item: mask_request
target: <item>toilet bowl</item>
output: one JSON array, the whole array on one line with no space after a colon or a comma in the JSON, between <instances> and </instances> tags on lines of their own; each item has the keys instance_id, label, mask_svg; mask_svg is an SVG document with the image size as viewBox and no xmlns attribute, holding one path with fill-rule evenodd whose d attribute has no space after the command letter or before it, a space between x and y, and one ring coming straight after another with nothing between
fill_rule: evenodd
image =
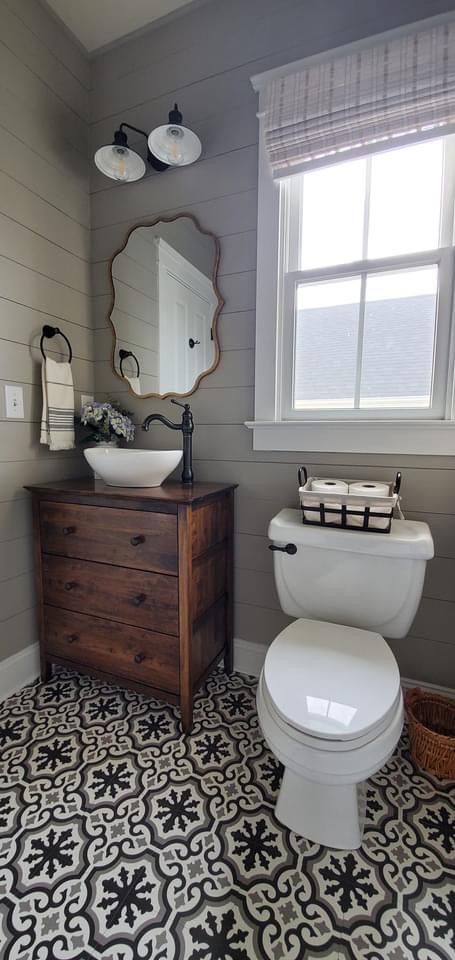
<instances>
[{"instance_id":1,"label":"toilet bowl","mask_svg":"<svg viewBox=\"0 0 455 960\"><path fill-rule=\"evenodd\" d=\"M303 526L298 510L285 509L271 520L268 535L273 542L275 579L283 612L298 618L276 637L267 653L258 686L257 704L260 727L271 750L285 767L276 809L277 819L310 841L340 849L356 849L361 845L364 817L364 782L388 761L398 742L403 726L403 702L398 664L383 634L390 638L406 636L421 598L426 562L433 554L433 541L427 524L403 520L393 521L389 535Z\"/></svg>"},{"instance_id":2,"label":"toilet bowl","mask_svg":"<svg viewBox=\"0 0 455 960\"><path fill-rule=\"evenodd\" d=\"M301 619L293 623L277 636L268 651L258 686L257 703L259 720L265 739L275 756L283 763L285 770L276 809L277 818L291 829L314 842L341 849L357 849L361 843L363 825L362 792L358 786L384 765L393 753L401 733L403 722L403 704L398 667L390 649L381 636L360 629Z\"/></svg>"}]
</instances>

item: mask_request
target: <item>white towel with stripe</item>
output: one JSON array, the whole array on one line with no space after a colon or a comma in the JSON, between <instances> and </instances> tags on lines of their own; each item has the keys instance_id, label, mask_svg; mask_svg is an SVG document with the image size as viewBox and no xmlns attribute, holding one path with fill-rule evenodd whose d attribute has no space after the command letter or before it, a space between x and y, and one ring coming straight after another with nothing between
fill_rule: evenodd
<instances>
[{"instance_id":1,"label":"white towel with stripe","mask_svg":"<svg viewBox=\"0 0 455 960\"><path fill-rule=\"evenodd\" d=\"M42 365L42 379L43 405L40 442L49 446L50 451L68 450L75 447L74 418L75 414L74 391L71 364L67 362L57 362L47 356Z\"/></svg>"}]
</instances>

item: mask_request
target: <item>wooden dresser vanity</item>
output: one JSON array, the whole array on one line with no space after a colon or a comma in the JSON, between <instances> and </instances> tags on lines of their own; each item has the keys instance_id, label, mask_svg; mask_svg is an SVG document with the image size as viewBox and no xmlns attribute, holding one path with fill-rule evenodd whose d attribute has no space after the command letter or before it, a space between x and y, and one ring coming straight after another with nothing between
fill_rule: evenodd
<instances>
[{"instance_id":1,"label":"wooden dresser vanity","mask_svg":"<svg viewBox=\"0 0 455 960\"><path fill-rule=\"evenodd\" d=\"M32 493L35 547L35 570L39 623L42 679L50 678L52 663L64 665L126 686L180 706L184 732L191 730L194 693L222 656L228 673L232 671L233 549L233 512L234 484L196 483L187 487L172 483L147 489L112 487L88 478L26 487Z\"/></svg>"}]
</instances>

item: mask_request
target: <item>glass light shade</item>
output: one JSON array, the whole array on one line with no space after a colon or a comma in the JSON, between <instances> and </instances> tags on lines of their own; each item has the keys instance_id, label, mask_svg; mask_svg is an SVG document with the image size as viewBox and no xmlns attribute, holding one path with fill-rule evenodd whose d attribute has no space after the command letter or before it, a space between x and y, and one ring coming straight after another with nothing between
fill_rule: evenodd
<instances>
[{"instance_id":1,"label":"glass light shade","mask_svg":"<svg viewBox=\"0 0 455 960\"><path fill-rule=\"evenodd\" d=\"M99 148L96 152L94 157L94 161L98 169L105 175L114 180L122 182L130 182L138 180L144 176L146 169L145 163L139 154L125 146L114 144Z\"/></svg>"},{"instance_id":2,"label":"glass light shade","mask_svg":"<svg viewBox=\"0 0 455 960\"><path fill-rule=\"evenodd\" d=\"M168 124L154 128L147 139L150 152L160 161L171 166L184 166L192 163L199 158L202 148L201 142L195 133L189 129L179 124Z\"/></svg>"}]
</instances>

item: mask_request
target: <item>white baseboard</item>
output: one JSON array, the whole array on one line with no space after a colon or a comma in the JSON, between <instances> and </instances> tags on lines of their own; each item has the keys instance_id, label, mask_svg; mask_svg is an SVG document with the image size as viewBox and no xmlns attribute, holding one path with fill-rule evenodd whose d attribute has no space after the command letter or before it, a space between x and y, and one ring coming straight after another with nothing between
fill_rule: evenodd
<instances>
[{"instance_id":1,"label":"white baseboard","mask_svg":"<svg viewBox=\"0 0 455 960\"><path fill-rule=\"evenodd\" d=\"M238 638L234 638L234 668L237 672L254 677L259 677L265 658L268 648L264 645L255 643Z\"/></svg>"},{"instance_id":2,"label":"white baseboard","mask_svg":"<svg viewBox=\"0 0 455 960\"><path fill-rule=\"evenodd\" d=\"M39 675L40 671L39 658L39 645L36 643L27 647L6 659L0 662L0 702L4 700L16 692L23 687L35 681Z\"/></svg>"},{"instance_id":3,"label":"white baseboard","mask_svg":"<svg viewBox=\"0 0 455 960\"><path fill-rule=\"evenodd\" d=\"M234 638L234 669L240 673L255 677L259 677L265 658L267 651L267 646L238 638ZM455 696L455 690L451 688L439 686L434 684L402 677L401 680L402 687L419 687L422 689L427 689L444 695Z\"/></svg>"}]
</instances>

